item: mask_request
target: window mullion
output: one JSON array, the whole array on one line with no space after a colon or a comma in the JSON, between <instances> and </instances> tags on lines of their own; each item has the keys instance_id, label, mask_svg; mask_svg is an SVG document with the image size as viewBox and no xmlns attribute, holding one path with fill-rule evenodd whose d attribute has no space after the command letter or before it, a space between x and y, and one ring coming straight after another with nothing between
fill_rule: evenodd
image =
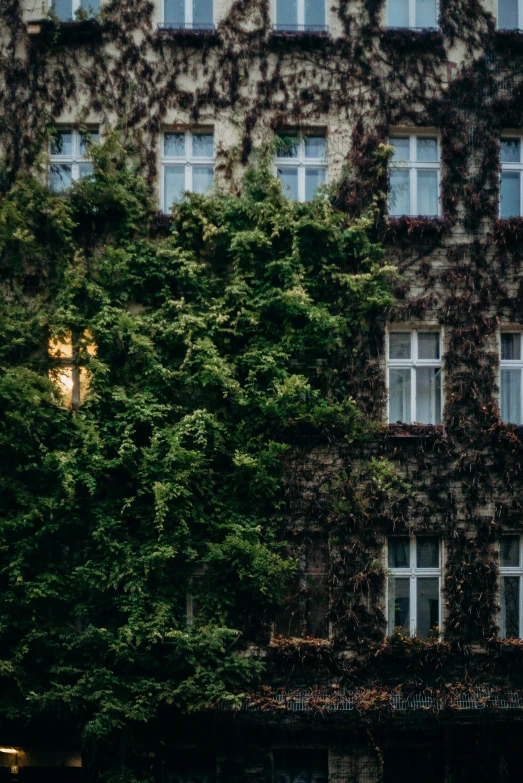
<instances>
[{"instance_id":1,"label":"window mullion","mask_svg":"<svg viewBox=\"0 0 523 783\"><path fill-rule=\"evenodd\" d=\"M305 0L298 0L297 5L297 25L305 25Z\"/></svg>"},{"instance_id":2,"label":"window mullion","mask_svg":"<svg viewBox=\"0 0 523 783\"><path fill-rule=\"evenodd\" d=\"M185 26L192 26L193 22L193 0L185 0Z\"/></svg>"},{"instance_id":3,"label":"window mullion","mask_svg":"<svg viewBox=\"0 0 523 783\"><path fill-rule=\"evenodd\" d=\"M410 581L410 602L411 606L410 627L410 637L415 636L417 632L417 600L416 579L417 579L414 569L411 574Z\"/></svg>"},{"instance_id":4,"label":"window mullion","mask_svg":"<svg viewBox=\"0 0 523 783\"><path fill-rule=\"evenodd\" d=\"M409 25L412 29L412 27L416 27L416 0L409 0Z\"/></svg>"},{"instance_id":5,"label":"window mullion","mask_svg":"<svg viewBox=\"0 0 523 783\"><path fill-rule=\"evenodd\" d=\"M415 165L411 163L410 176L410 213L412 217L418 214L417 203L417 170Z\"/></svg>"}]
</instances>

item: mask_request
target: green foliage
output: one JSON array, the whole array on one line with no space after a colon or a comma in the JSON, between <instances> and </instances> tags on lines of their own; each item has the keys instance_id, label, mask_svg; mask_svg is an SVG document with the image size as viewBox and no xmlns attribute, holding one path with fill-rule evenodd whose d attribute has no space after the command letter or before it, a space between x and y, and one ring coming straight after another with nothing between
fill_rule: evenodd
<instances>
[{"instance_id":1,"label":"green foliage","mask_svg":"<svg viewBox=\"0 0 523 783\"><path fill-rule=\"evenodd\" d=\"M390 268L383 266L381 248L370 240L368 218L349 223L323 195L310 204L295 204L282 196L280 187L263 166L248 171L242 195L188 196L174 210L169 235L152 235L153 207L148 190L114 134L103 146L92 145L95 174L75 185L67 198L56 197L28 176L21 176L0 201L1 268L6 293L0 306L0 674L4 696L0 708L5 717L30 717L43 710L74 714L85 736L104 736L131 723L150 721L165 706L191 711L222 700L234 704L242 690L257 684L261 661L244 653L248 641L264 635L296 565L282 550L286 465L294 447L305 438L366 438L367 426L348 392L343 371L361 336L390 303ZM67 409L49 375L48 338L56 334L84 334L89 329L98 348L94 357L81 346L77 361L88 365L91 388L80 408ZM186 592L194 594L195 622L186 625ZM378 485L394 481L380 465Z\"/></svg>"}]
</instances>

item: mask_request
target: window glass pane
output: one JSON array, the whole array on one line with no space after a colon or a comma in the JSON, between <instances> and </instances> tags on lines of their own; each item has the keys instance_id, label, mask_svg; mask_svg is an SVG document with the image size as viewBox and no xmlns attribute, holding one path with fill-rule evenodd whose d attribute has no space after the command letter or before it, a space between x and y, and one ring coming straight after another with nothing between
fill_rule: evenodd
<instances>
[{"instance_id":1,"label":"window glass pane","mask_svg":"<svg viewBox=\"0 0 523 783\"><path fill-rule=\"evenodd\" d=\"M164 155L168 157L185 157L185 133L166 133L164 136Z\"/></svg>"},{"instance_id":2,"label":"window glass pane","mask_svg":"<svg viewBox=\"0 0 523 783\"><path fill-rule=\"evenodd\" d=\"M400 161L398 160L409 161L410 159L410 139L407 137L391 137L389 140L389 144L394 147L394 152L392 158L393 161Z\"/></svg>"},{"instance_id":3,"label":"window glass pane","mask_svg":"<svg viewBox=\"0 0 523 783\"><path fill-rule=\"evenodd\" d=\"M173 203L180 200L186 188L185 181L185 166L165 166L164 173L164 211L170 211Z\"/></svg>"},{"instance_id":4,"label":"window glass pane","mask_svg":"<svg viewBox=\"0 0 523 783\"><path fill-rule=\"evenodd\" d=\"M72 0L54 0L52 7L54 12L59 19L63 21L71 20L73 17Z\"/></svg>"},{"instance_id":5,"label":"window glass pane","mask_svg":"<svg viewBox=\"0 0 523 783\"><path fill-rule=\"evenodd\" d=\"M79 177L80 179L93 174L93 164L89 163L83 163L78 165L78 169Z\"/></svg>"},{"instance_id":6,"label":"window glass pane","mask_svg":"<svg viewBox=\"0 0 523 783\"><path fill-rule=\"evenodd\" d=\"M517 0L498 0L498 27L501 29L518 29L518 4Z\"/></svg>"},{"instance_id":7,"label":"window glass pane","mask_svg":"<svg viewBox=\"0 0 523 783\"><path fill-rule=\"evenodd\" d=\"M276 22L278 26L285 27L293 27L297 25L297 0L277 0L277 15Z\"/></svg>"},{"instance_id":8,"label":"window glass pane","mask_svg":"<svg viewBox=\"0 0 523 783\"><path fill-rule=\"evenodd\" d=\"M387 5L387 25L390 27L409 27L409 0L388 0Z\"/></svg>"},{"instance_id":9,"label":"window glass pane","mask_svg":"<svg viewBox=\"0 0 523 783\"><path fill-rule=\"evenodd\" d=\"M411 332L391 332L389 335L389 359L411 359Z\"/></svg>"},{"instance_id":10,"label":"window glass pane","mask_svg":"<svg viewBox=\"0 0 523 783\"><path fill-rule=\"evenodd\" d=\"M501 417L503 421L516 424L522 424L521 407L521 370L516 370L502 369L500 375L500 399Z\"/></svg>"},{"instance_id":11,"label":"window glass pane","mask_svg":"<svg viewBox=\"0 0 523 783\"><path fill-rule=\"evenodd\" d=\"M520 216L521 209L520 198L520 172L513 172L501 171L500 199L500 218L507 218Z\"/></svg>"},{"instance_id":12,"label":"window glass pane","mask_svg":"<svg viewBox=\"0 0 523 783\"><path fill-rule=\"evenodd\" d=\"M99 133L95 131L92 132L81 133L79 137L79 153L81 156L85 156L86 152L87 143L91 141L98 142L99 140Z\"/></svg>"},{"instance_id":13,"label":"window glass pane","mask_svg":"<svg viewBox=\"0 0 523 783\"><path fill-rule=\"evenodd\" d=\"M192 138L192 153L194 158L214 158L213 134L194 134Z\"/></svg>"},{"instance_id":14,"label":"window glass pane","mask_svg":"<svg viewBox=\"0 0 523 783\"><path fill-rule=\"evenodd\" d=\"M185 21L185 0L165 0L164 20L166 23L184 25Z\"/></svg>"},{"instance_id":15,"label":"window glass pane","mask_svg":"<svg viewBox=\"0 0 523 783\"><path fill-rule=\"evenodd\" d=\"M100 0L81 0L81 8L85 11L90 15L94 14L99 10L100 6Z\"/></svg>"},{"instance_id":16,"label":"window glass pane","mask_svg":"<svg viewBox=\"0 0 523 783\"><path fill-rule=\"evenodd\" d=\"M518 333L501 333L501 360L521 360L521 335Z\"/></svg>"},{"instance_id":17,"label":"window glass pane","mask_svg":"<svg viewBox=\"0 0 523 783\"><path fill-rule=\"evenodd\" d=\"M388 564L389 568L406 568L410 567L410 536L393 536L388 538Z\"/></svg>"},{"instance_id":18,"label":"window glass pane","mask_svg":"<svg viewBox=\"0 0 523 783\"><path fill-rule=\"evenodd\" d=\"M417 568L439 568L439 538L436 536L421 536L416 538L417 558Z\"/></svg>"},{"instance_id":19,"label":"window glass pane","mask_svg":"<svg viewBox=\"0 0 523 783\"><path fill-rule=\"evenodd\" d=\"M61 367L57 372L57 376L56 378L59 389L63 397L63 402L67 405L71 405L73 402L73 398L75 396L75 380L77 376L76 368L70 367Z\"/></svg>"},{"instance_id":20,"label":"window glass pane","mask_svg":"<svg viewBox=\"0 0 523 783\"><path fill-rule=\"evenodd\" d=\"M410 174L409 170L393 169L390 172L390 189L388 203L388 211L390 216L396 216L409 215L411 211L410 200Z\"/></svg>"},{"instance_id":21,"label":"window glass pane","mask_svg":"<svg viewBox=\"0 0 523 783\"><path fill-rule=\"evenodd\" d=\"M430 578L418 577L416 581L417 595L417 611L416 634L419 638L426 639L429 637L429 632L439 626L439 577Z\"/></svg>"},{"instance_id":22,"label":"window glass pane","mask_svg":"<svg viewBox=\"0 0 523 783\"><path fill-rule=\"evenodd\" d=\"M520 562L520 541L519 536L514 535L512 536L502 536L501 541L501 567L519 567Z\"/></svg>"},{"instance_id":23,"label":"window glass pane","mask_svg":"<svg viewBox=\"0 0 523 783\"><path fill-rule=\"evenodd\" d=\"M192 189L194 193L203 194L210 190L213 185L213 166L193 166L193 178Z\"/></svg>"},{"instance_id":24,"label":"window glass pane","mask_svg":"<svg viewBox=\"0 0 523 783\"><path fill-rule=\"evenodd\" d=\"M50 165L50 178L49 183L50 189L56 193L59 193L64 191L70 187L72 183L72 165L63 164L61 165Z\"/></svg>"},{"instance_id":25,"label":"window glass pane","mask_svg":"<svg viewBox=\"0 0 523 783\"><path fill-rule=\"evenodd\" d=\"M298 158L298 151L299 143L297 137L289 137L287 136L282 138L277 150L277 157L282 158Z\"/></svg>"},{"instance_id":26,"label":"window glass pane","mask_svg":"<svg viewBox=\"0 0 523 783\"><path fill-rule=\"evenodd\" d=\"M438 147L436 138L418 137L416 141L417 153L417 160L423 162L438 162Z\"/></svg>"},{"instance_id":27,"label":"window glass pane","mask_svg":"<svg viewBox=\"0 0 523 783\"><path fill-rule=\"evenodd\" d=\"M411 423L411 369L389 369L389 421Z\"/></svg>"},{"instance_id":28,"label":"window glass pane","mask_svg":"<svg viewBox=\"0 0 523 783\"><path fill-rule=\"evenodd\" d=\"M427 424L437 424L441 423L441 372L440 368L418 367L416 371L416 414L415 419L418 423Z\"/></svg>"},{"instance_id":29,"label":"window glass pane","mask_svg":"<svg viewBox=\"0 0 523 783\"><path fill-rule=\"evenodd\" d=\"M503 163L520 163L520 156L521 140L517 138L510 139L500 139L500 161Z\"/></svg>"},{"instance_id":30,"label":"window glass pane","mask_svg":"<svg viewBox=\"0 0 523 783\"><path fill-rule=\"evenodd\" d=\"M417 211L420 216L438 216L438 205L439 201L438 194L438 171L417 171L417 187L418 191L417 198Z\"/></svg>"},{"instance_id":31,"label":"window glass pane","mask_svg":"<svg viewBox=\"0 0 523 783\"><path fill-rule=\"evenodd\" d=\"M304 138L305 146L305 158L326 159L326 138L323 136L308 136Z\"/></svg>"},{"instance_id":32,"label":"window glass pane","mask_svg":"<svg viewBox=\"0 0 523 783\"><path fill-rule=\"evenodd\" d=\"M52 155L73 156L73 135L72 131L59 131L51 138L50 147L50 154Z\"/></svg>"},{"instance_id":33,"label":"window glass pane","mask_svg":"<svg viewBox=\"0 0 523 783\"><path fill-rule=\"evenodd\" d=\"M506 638L519 638L520 634L519 625L520 603L520 577L514 576L506 577L501 577L501 628L502 636Z\"/></svg>"},{"instance_id":34,"label":"window glass pane","mask_svg":"<svg viewBox=\"0 0 523 783\"><path fill-rule=\"evenodd\" d=\"M305 0L305 26L325 26L325 0Z\"/></svg>"},{"instance_id":35,"label":"window glass pane","mask_svg":"<svg viewBox=\"0 0 523 783\"><path fill-rule=\"evenodd\" d=\"M388 578L388 616L389 632L396 628L410 629L410 578L395 578Z\"/></svg>"},{"instance_id":36,"label":"window glass pane","mask_svg":"<svg viewBox=\"0 0 523 783\"><path fill-rule=\"evenodd\" d=\"M437 5L436 0L416 0L416 19L415 26L419 28L433 28L437 27Z\"/></svg>"},{"instance_id":37,"label":"window glass pane","mask_svg":"<svg viewBox=\"0 0 523 783\"><path fill-rule=\"evenodd\" d=\"M211 28L213 25L213 0L193 0L193 22L197 25Z\"/></svg>"},{"instance_id":38,"label":"window glass pane","mask_svg":"<svg viewBox=\"0 0 523 783\"><path fill-rule=\"evenodd\" d=\"M280 167L278 170L278 175L282 182L284 195L295 200L298 200L298 169L291 167Z\"/></svg>"},{"instance_id":39,"label":"window glass pane","mask_svg":"<svg viewBox=\"0 0 523 783\"><path fill-rule=\"evenodd\" d=\"M318 187L324 183L326 178L326 168L317 168L313 169L307 168L305 172L305 200L310 201L313 197Z\"/></svg>"},{"instance_id":40,"label":"window glass pane","mask_svg":"<svg viewBox=\"0 0 523 783\"><path fill-rule=\"evenodd\" d=\"M436 332L418 332L418 358L425 360L432 360L430 359L439 360L440 358L440 335Z\"/></svg>"}]
</instances>

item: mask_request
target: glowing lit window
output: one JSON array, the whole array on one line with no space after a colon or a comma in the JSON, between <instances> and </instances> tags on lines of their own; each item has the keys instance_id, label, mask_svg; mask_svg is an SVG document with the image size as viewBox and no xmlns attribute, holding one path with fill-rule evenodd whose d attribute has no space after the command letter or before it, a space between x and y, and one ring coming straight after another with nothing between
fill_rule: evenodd
<instances>
[{"instance_id":1,"label":"glowing lit window","mask_svg":"<svg viewBox=\"0 0 523 783\"><path fill-rule=\"evenodd\" d=\"M164 21L162 25L164 29L214 30L213 15L213 0L164 0Z\"/></svg>"},{"instance_id":2,"label":"glowing lit window","mask_svg":"<svg viewBox=\"0 0 523 783\"><path fill-rule=\"evenodd\" d=\"M388 421L392 423L406 423L441 424L442 410L442 383L441 336L438 331L423 331L419 330L401 331L389 331L388 341Z\"/></svg>"},{"instance_id":3,"label":"glowing lit window","mask_svg":"<svg viewBox=\"0 0 523 783\"><path fill-rule=\"evenodd\" d=\"M431 635L439 633L441 625L441 558L439 537L434 536L393 536L388 538L388 569L390 575L388 579L388 631L390 635L395 629L403 629L411 635L426 639Z\"/></svg>"},{"instance_id":4,"label":"glowing lit window","mask_svg":"<svg viewBox=\"0 0 523 783\"><path fill-rule=\"evenodd\" d=\"M392 28L433 29L438 27L438 5L437 0L387 0L387 27Z\"/></svg>"},{"instance_id":5,"label":"glowing lit window","mask_svg":"<svg viewBox=\"0 0 523 783\"><path fill-rule=\"evenodd\" d=\"M390 217L406 216L437 217L440 213L440 159L438 138L431 136L398 136L390 137L389 144L395 149L389 167L389 188L388 213Z\"/></svg>"},{"instance_id":6,"label":"glowing lit window","mask_svg":"<svg viewBox=\"0 0 523 783\"><path fill-rule=\"evenodd\" d=\"M84 133L74 130L58 130L50 141L49 187L56 193L61 193L65 191L77 180L92 174L93 166L87 156L87 144L89 140L99 141L99 133L95 130Z\"/></svg>"},{"instance_id":7,"label":"glowing lit window","mask_svg":"<svg viewBox=\"0 0 523 783\"><path fill-rule=\"evenodd\" d=\"M290 198L302 202L310 201L318 189L327 179L327 141L325 135L308 135L303 137L295 136L285 136L278 148L276 160L277 174L282 182L284 194Z\"/></svg>"},{"instance_id":8,"label":"glowing lit window","mask_svg":"<svg viewBox=\"0 0 523 783\"><path fill-rule=\"evenodd\" d=\"M325 0L276 0L276 23L273 30L280 31L290 31L327 32L325 20L326 11L325 6Z\"/></svg>"},{"instance_id":9,"label":"glowing lit window","mask_svg":"<svg viewBox=\"0 0 523 783\"><path fill-rule=\"evenodd\" d=\"M69 21L77 19L77 12L82 12L92 17L99 9L100 5L100 0L53 0L50 4L51 11L62 21Z\"/></svg>"},{"instance_id":10,"label":"glowing lit window","mask_svg":"<svg viewBox=\"0 0 523 783\"><path fill-rule=\"evenodd\" d=\"M500 181L500 208L499 213L501 218L522 217L523 197L523 146L521 138L501 138L500 143L500 162L501 166Z\"/></svg>"},{"instance_id":11,"label":"glowing lit window","mask_svg":"<svg viewBox=\"0 0 523 783\"><path fill-rule=\"evenodd\" d=\"M185 191L193 192L202 194L207 192L213 187L214 171L214 141L213 134L208 132L195 132L164 132L162 142L162 208L164 212L168 212L174 203L181 199Z\"/></svg>"},{"instance_id":12,"label":"glowing lit window","mask_svg":"<svg viewBox=\"0 0 523 783\"><path fill-rule=\"evenodd\" d=\"M523 4L522 0L498 0L498 29L515 30L523 30Z\"/></svg>"},{"instance_id":13,"label":"glowing lit window","mask_svg":"<svg viewBox=\"0 0 523 783\"><path fill-rule=\"evenodd\" d=\"M90 356L96 355L96 347L93 342L91 334L87 331L80 335L74 335L69 331L60 336L51 338L49 342L49 356L51 360L50 376L58 386L65 404L75 406L79 405L83 400L88 390L89 376L86 366Z\"/></svg>"},{"instance_id":14,"label":"glowing lit window","mask_svg":"<svg viewBox=\"0 0 523 783\"><path fill-rule=\"evenodd\" d=\"M522 638L523 632L523 618L522 614L523 606L523 551L521 535L505 535L501 537L500 548L500 634L502 638Z\"/></svg>"}]
</instances>

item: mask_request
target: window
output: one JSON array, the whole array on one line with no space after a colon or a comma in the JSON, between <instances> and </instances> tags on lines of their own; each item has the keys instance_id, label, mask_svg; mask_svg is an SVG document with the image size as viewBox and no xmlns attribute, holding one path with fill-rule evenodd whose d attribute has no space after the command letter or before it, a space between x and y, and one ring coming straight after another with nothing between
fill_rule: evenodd
<instances>
[{"instance_id":1,"label":"window","mask_svg":"<svg viewBox=\"0 0 523 783\"><path fill-rule=\"evenodd\" d=\"M277 151L277 175L282 181L284 193L294 200L303 202L311 200L318 189L327 179L327 167L326 162L327 144L325 136L314 135L300 137L296 136L289 136L284 138Z\"/></svg>"},{"instance_id":2,"label":"window","mask_svg":"<svg viewBox=\"0 0 523 783\"><path fill-rule=\"evenodd\" d=\"M162 27L170 29L214 30L213 7L213 0L164 0L164 22Z\"/></svg>"},{"instance_id":3,"label":"window","mask_svg":"<svg viewBox=\"0 0 523 783\"><path fill-rule=\"evenodd\" d=\"M96 355L96 347L93 342L90 332L86 331L81 335L73 334L69 332L64 333L62 337L54 336L49 342L49 356L52 362L50 373L51 378L55 381L61 393L65 404L76 406L82 402L88 390L89 378L85 365L91 356Z\"/></svg>"},{"instance_id":4,"label":"window","mask_svg":"<svg viewBox=\"0 0 523 783\"><path fill-rule=\"evenodd\" d=\"M518 217L522 215L522 206L523 200L522 195L523 177L522 140L518 138L501 138L500 143L500 160L501 166L500 189L500 218Z\"/></svg>"},{"instance_id":5,"label":"window","mask_svg":"<svg viewBox=\"0 0 523 783\"><path fill-rule=\"evenodd\" d=\"M522 608L523 570L522 539L521 535L506 535L501 537L500 550L500 604L501 608L500 623L500 633L502 638L522 638L523 628Z\"/></svg>"},{"instance_id":6,"label":"window","mask_svg":"<svg viewBox=\"0 0 523 783\"><path fill-rule=\"evenodd\" d=\"M439 202L439 184L440 172L438 139L433 136L392 136L389 142L394 149L390 167L390 184L388 210L390 216L410 216L437 217L440 211Z\"/></svg>"},{"instance_id":7,"label":"window","mask_svg":"<svg viewBox=\"0 0 523 783\"><path fill-rule=\"evenodd\" d=\"M164 211L169 211L173 203L181 199L185 191L203 194L213 186L214 166L214 149L213 134L208 132L194 133L188 132L167 132L163 134L162 166L163 188L163 202L162 207Z\"/></svg>"},{"instance_id":8,"label":"window","mask_svg":"<svg viewBox=\"0 0 523 783\"><path fill-rule=\"evenodd\" d=\"M523 368L522 333L516 332L501 332L500 389L500 405L501 417L503 421L519 425L523 424L523 406L522 397L523 389L522 376Z\"/></svg>"},{"instance_id":9,"label":"window","mask_svg":"<svg viewBox=\"0 0 523 783\"><path fill-rule=\"evenodd\" d=\"M441 424L442 399L441 366L441 334L437 331L390 331L388 338L388 419L390 423L399 422L406 423Z\"/></svg>"},{"instance_id":10,"label":"window","mask_svg":"<svg viewBox=\"0 0 523 783\"><path fill-rule=\"evenodd\" d=\"M284 605L275 621L275 634L287 637L311 637L329 639L329 594L327 582L327 545L320 535L306 536L299 548L299 575L290 586Z\"/></svg>"},{"instance_id":11,"label":"window","mask_svg":"<svg viewBox=\"0 0 523 783\"><path fill-rule=\"evenodd\" d=\"M437 536L394 536L388 538L388 566L390 574L388 581L388 630L390 634L396 628L405 629L412 636L417 636L426 640L432 632L437 634L441 625L440 610L441 567L440 562L440 542Z\"/></svg>"},{"instance_id":12,"label":"window","mask_svg":"<svg viewBox=\"0 0 523 783\"><path fill-rule=\"evenodd\" d=\"M437 0L387 0L387 26L390 28L433 29L438 27L438 11Z\"/></svg>"},{"instance_id":13,"label":"window","mask_svg":"<svg viewBox=\"0 0 523 783\"><path fill-rule=\"evenodd\" d=\"M327 32L327 28L325 22L325 0L276 0L276 23L273 28L277 31L296 31Z\"/></svg>"},{"instance_id":14,"label":"window","mask_svg":"<svg viewBox=\"0 0 523 783\"><path fill-rule=\"evenodd\" d=\"M504 29L511 30L523 28L523 5L522 0L498 0L498 29Z\"/></svg>"},{"instance_id":15,"label":"window","mask_svg":"<svg viewBox=\"0 0 523 783\"><path fill-rule=\"evenodd\" d=\"M60 130L55 133L50 142L50 154L49 187L56 193L64 192L71 186L72 182L93 173L93 167L86 157L86 149L88 140L99 141L99 134L96 130L85 133L74 130Z\"/></svg>"},{"instance_id":16,"label":"window","mask_svg":"<svg viewBox=\"0 0 523 783\"><path fill-rule=\"evenodd\" d=\"M100 5L100 0L54 0L49 6L56 16L62 21L69 21L77 19L76 12L82 12L92 17L99 9Z\"/></svg>"},{"instance_id":17,"label":"window","mask_svg":"<svg viewBox=\"0 0 523 783\"><path fill-rule=\"evenodd\" d=\"M274 777L275 783L328 783L328 754L326 750L318 750L293 748L293 749L274 750Z\"/></svg>"}]
</instances>

